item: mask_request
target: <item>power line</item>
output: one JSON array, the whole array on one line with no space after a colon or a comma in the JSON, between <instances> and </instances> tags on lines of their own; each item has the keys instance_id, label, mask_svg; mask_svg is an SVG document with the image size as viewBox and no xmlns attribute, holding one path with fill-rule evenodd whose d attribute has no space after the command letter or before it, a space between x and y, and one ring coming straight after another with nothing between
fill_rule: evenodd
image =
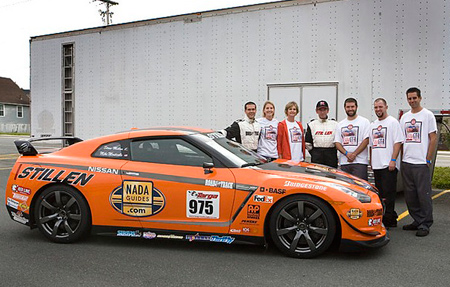
<instances>
[{"instance_id":1,"label":"power line","mask_svg":"<svg viewBox=\"0 0 450 287\"><path fill-rule=\"evenodd\" d=\"M109 25L111 21L112 15L115 13L111 12L110 11L110 7L113 6L118 5L119 3L114 1L108 0L93 0L92 2L100 1L101 2L106 5L106 10L99 10L99 12L102 17L104 24L106 19L106 24Z\"/></svg>"}]
</instances>

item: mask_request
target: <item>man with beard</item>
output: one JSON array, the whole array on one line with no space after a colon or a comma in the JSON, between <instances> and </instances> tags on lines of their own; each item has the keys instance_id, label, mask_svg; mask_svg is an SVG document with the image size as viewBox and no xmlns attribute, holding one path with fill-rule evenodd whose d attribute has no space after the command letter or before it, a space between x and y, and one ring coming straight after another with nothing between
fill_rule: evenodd
<instances>
[{"instance_id":1,"label":"man with beard","mask_svg":"<svg viewBox=\"0 0 450 287\"><path fill-rule=\"evenodd\" d=\"M228 138L242 144L243 146L256 152L258 145L259 134L261 128L259 123L255 120L256 110L256 104L253 102L247 102L244 106L244 111L246 115L244 119L237 120L224 130L220 131Z\"/></svg>"},{"instance_id":2,"label":"man with beard","mask_svg":"<svg viewBox=\"0 0 450 287\"><path fill-rule=\"evenodd\" d=\"M431 174L430 167L437 142L437 129L436 120L433 113L421 106L421 92L417 87L407 89L406 93L408 103L412 109L401 117L401 127L405 133L405 141L403 147L403 155L402 159L401 170L404 186L404 193L409 213L414 221L410 224L403 226L403 230L417 230L416 236L422 237L428 235L430 228L433 223L433 213L431 193Z\"/></svg>"},{"instance_id":3,"label":"man with beard","mask_svg":"<svg viewBox=\"0 0 450 287\"><path fill-rule=\"evenodd\" d=\"M366 180L368 179L367 169L368 163L368 151L367 147L369 140L369 130L370 122L364 117L357 115L357 106L358 108L357 100L353 98L347 98L344 103L344 108L347 115L347 118L338 123L336 130L334 142L335 142L337 150L342 153L339 158L340 169L346 172L354 175Z\"/></svg>"},{"instance_id":4,"label":"man with beard","mask_svg":"<svg viewBox=\"0 0 450 287\"><path fill-rule=\"evenodd\" d=\"M374 101L374 110L378 119L371 123L370 128L369 143L371 154L371 165L374 172L375 184L380 192L380 196L385 204L385 213L383 217L383 224L387 227L397 227L397 214L395 211L395 203L397 180L397 176L399 165L397 160L404 138L399 122L393 117L388 115L387 111L388 107L384 98L379 98Z\"/></svg>"},{"instance_id":5,"label":"man with beard","mask_svg":"<svg viewBox=\"0 0 450 287\"><path fill-rule=\"evenodd\" d=\"M306 147L311 155L311 162L325 165L337 168L337 153L334 141L337 122L332 119L328 119L329 107L327 101L321 100L316 105L316 112L319 118L311 121L308 125L305 139Z\"/></svg>"}]
</instances>

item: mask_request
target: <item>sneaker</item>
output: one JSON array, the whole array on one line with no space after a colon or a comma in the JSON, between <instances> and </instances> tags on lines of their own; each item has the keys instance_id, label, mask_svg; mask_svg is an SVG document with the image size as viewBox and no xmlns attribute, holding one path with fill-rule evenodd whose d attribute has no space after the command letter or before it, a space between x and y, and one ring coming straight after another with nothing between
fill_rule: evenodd
<instances>
[{"instance_id":1,"label":"sneaker","mask_svg":"<svg viewBox=\"0 0 450 287\"><path fill-rule=\"evenodd\" d=\"M409 225L404 225L403 228L403 230L418 230L418 229L417 225L411 224L407 224Z\"/></svg>"},{"instance_id":2,"label":"sneaker","mask_svg":"<svg viewBox=\"0 0 450 287\"><path fill-rule=\"evenodd\" d=\"M418 229L416 233L416 236L420 237L424 237L428 235L429 234L429 230L422 229Z\"/></svg>"}]
</instances>

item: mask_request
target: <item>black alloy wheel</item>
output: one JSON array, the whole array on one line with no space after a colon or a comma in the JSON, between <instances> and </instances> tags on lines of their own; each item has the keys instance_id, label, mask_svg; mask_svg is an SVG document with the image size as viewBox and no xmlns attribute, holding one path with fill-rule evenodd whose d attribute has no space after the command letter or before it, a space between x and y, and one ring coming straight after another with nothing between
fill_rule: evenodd
<instances>
[{"instance_id":1,"label":"black alloy wheel","mask_svg":"<svg viewBox=\"0 0 450 287\"><path fill-rule=\"evenodd\" d=\"M84 199L77 190L69 186L57 185L46 189L39 197L35 206L35 221L40 231L49 239L55 242L64 243L74 242L87 234L90 229L91 223L88 205Z\"/></svg>"},{"instance_id":2,"label":"black alloy wheel","mask_svg":"<svg viewBox=\"0 0 450 287\"><path fill-rule=\"evenodd\" d=\"M272 239L278 249L287 255L292 257L303 258L313 258L325 252L330 246L336 233L336 225L335 218L330 208L321 200L309 195L297 195L285 199L276 206L270 218L270 231Z\"/></svg>"}]
</instances>

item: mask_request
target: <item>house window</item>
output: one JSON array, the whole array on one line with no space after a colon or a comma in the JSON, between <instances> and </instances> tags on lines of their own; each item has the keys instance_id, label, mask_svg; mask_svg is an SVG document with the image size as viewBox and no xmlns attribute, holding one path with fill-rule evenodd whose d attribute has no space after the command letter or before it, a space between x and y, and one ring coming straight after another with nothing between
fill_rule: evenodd
<instances>
[{"instance_id":1,"label":"house window","mask_svg":"<svg viewBox=\"0 0 450 287\"><path fill-rule=\"evenodd\" d=\"M5 115L5 108L4 104L0 104L0 117L4 117Z\"/></svg>"},{"instance_id":2,"label":"house window","mask_svg":"<svg viewBox=\"0 0 450 287\"><path fill-rule=\"evenodd\" d=\"M19 118L23 118L23 106L17 106L17 117Z\"/></svg>"}]
</instances>

